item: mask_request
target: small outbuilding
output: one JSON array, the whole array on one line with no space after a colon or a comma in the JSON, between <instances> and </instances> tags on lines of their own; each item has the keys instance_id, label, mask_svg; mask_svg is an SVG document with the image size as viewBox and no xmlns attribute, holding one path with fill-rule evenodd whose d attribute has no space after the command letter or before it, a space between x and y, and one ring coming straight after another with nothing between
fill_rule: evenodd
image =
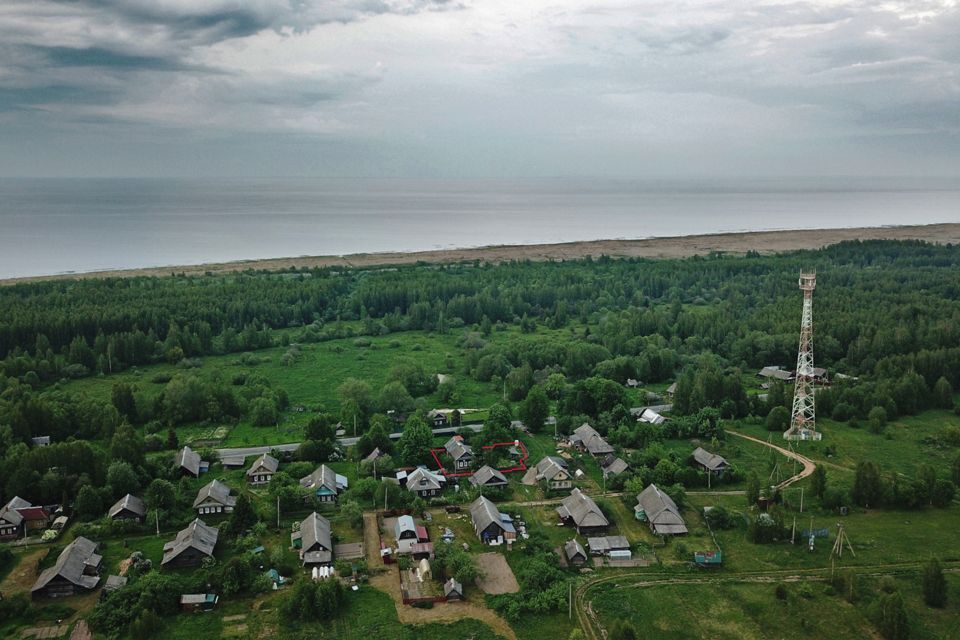
<instances>
[{"instance_id":1,"label":"small outbuilding","mask_svg":"<svg viewBox=\"0 0 960 640\"><path fill-rule=\"evenodd\" d=\"M215 607L219 600L219 596L211 593L201 593L199 594L182 594L180 598L180 606L183 611L210 611Z\"/></svg>"},{"instance_id":2,"label":"small outbuilding","mask_svg":"<svg viewBox=\"0 0 960 640\"><path fill-rule=\"evenodd\" d=\"M720 478L730 465L723 457L709 452L698 446L692 453L692 457L695 463L706 471Z\"/></svg>"},{"instance_id":3,"label":"small outbuilding","mask_svg":"<svg viewBox=\"0 0 960 640\"><path fill-rule=\"evenodd\" d=\"M572 566L583 566L587 561L587 554L582 545L575 539L571 539L564 544L564 551L568 564Z\"/></svg>"},{"instance_id":4,"label":"small outbuilding","mask_svg":"<svg viewBox=\"0 0 960 640\"><path fill-rule=\"evenodd\" d=\"M449 578L444 584L444 595L447 601L458 601L463 600L463 585L455 580L454 578Z\"/></svg>"}]
</instances>

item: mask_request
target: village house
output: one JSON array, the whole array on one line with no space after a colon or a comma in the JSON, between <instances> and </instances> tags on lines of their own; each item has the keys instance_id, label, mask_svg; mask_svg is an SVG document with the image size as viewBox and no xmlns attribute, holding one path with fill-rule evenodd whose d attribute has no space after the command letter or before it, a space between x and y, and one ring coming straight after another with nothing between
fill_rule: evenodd
<instances>
[{"instance_id":1,"label":"village house","mask_svg":"<svg viewBox=\"0 0 960 640\"><path fill-rule=\"evenodd\" d=\"M422 467L418 467L408 474L405 481L407 489L422 498L430 498L441 494L447 479L443 476L430 471Z\"/></svg>"},{"instance_id":2,"label":"village house","mask_svg":"<svg viewBox=\"0 0 960 640\"><path fill-rule=\"evenodd\" d=\"M253 485L261 485L269 483L279 467L279 461L275 458L265 453L258 457L247 471L246 476L249 483Z\"/></svg>"},{"instance_id":3,"label":"village house","mask_svg":"<svg viewBox=\"0 0 960 640\"><path fill-rule=\"evenodd\" d=\"M200 455L192 450L189 446L184 446L177 455L177 464L182 475L190 475L197 478L201 473L205 473L209 467L209 463L201 460Z\"/></svg>"},{"instance_id":4,"label":"village house","mask_svg":"<svg viewBox=\"0 0 960 640\"><path fill-rule=\"evenodd\" d=\"M427 419L433 428L440 428L448 426L448 419L446 414L439 410L434 409L427 413Z\"/></svg>"},{"instance_id":5,"label":"village house","mask_svg":"<svg viewBox=\"0 0 960 640\"><path fill-rule=\"evenodd\" d=\"M668 400L672 401L675 395L677 387L677 383L675 382L669 385L665 391L666 396Z\"/></svg>"},{"instance_id":6,"label":"village house","mask_svg":"<svg viewBox=\"0 0 960 640\"><path fill-rule=\"evenodd\" d=\"M147 510L146 506L143 500L129 493L119 500L109 509L108 514L109 518L113 520L136 520L142 522L146 516Z\"/></svg>"},{"instance_id":7,"label":"village house","mask_svg":"<svg viewBox=\"0 0 960 640\"><path fill-rule=\"evenodd\" d=\"M516 539L516 531L510 517L500 513L492 501L482 495L470 505L470 514L475 531L479 539L486 544L501 544L505 542L510 542Z\"/></svg>"},{"instance_id":8,"label":"village house","mask_svg":"<svg viewBox=\"0 0 960 640\"><path fill-rule=\"evenodd\" d=\"M336 502L339 494L348 487L348 481L346 477L335 473L331 468L324 464L317 468L314 472L300 479L300 486L304 489L311 491L320 502Z\"/></svg>"},{"instance_id":9,"label":"village house","mask_svg":"<svg viewBox=\"0 0 960 640\"><path fill-rule=\"evenodd\" d=\"M564 544L564 551L568 564L572 566L581 566L585 564L588 558L586 552L581 544L575 539L571 539Z\"/></svg>"},{"instance_id":10,"label":"village house","mask_svg":"<svg viewBox=\"0 0 960 640\"><path fill-rule=\"evenodd\" d=\"M219 596L212 593L201 593L197 594L182 594L180 598L180 606L182 611L210 611L215 607L219 600Z\"/></svg>"},{"instance_id":11,"label":"village house","mask_svg":"<svg viewBox=\"0 0 960 640\"><path fill-rule=\"evenodd\" d=\"M381 451L379 447L377 447L364 458L362 462L367 462L371 463L387 455L387 454Z\"/></svg>"},{"instance_id":12,"label":"village house","mask_svg":"<svg viewBox=\"0 0 960 640\"><path fill-rule=\"evenodd\" d=\"M788 370L783 369L779 366L764 366L757 374L758 377L769 380L777 380L783 382L788 382L794 380L795 377L793 372Z\"/></svg>"},{"instance_id":13,"label":"village house","mask_svg":"<svg viewBox=\"0 0 960 640\"><path fill-rule=\"evenodd\" d=\"M173 568L199 566L204 558L212 557L215 546L218 540L218 529L207 525L201 520L197 518L177 534L176 538L164 545L161 566Z\"/></svg>"},{"instance_id":14,"label":"village house","mask_svg":"<svg viewBox=\"0 0 960 640\"><path fill-rule=\"evenodd\" d=\"M36 506L15 495L0 511L0 539L14 539L30 531L44 529L49 525L50 516L43 507Z\"/></svg>"},{"instance_id":15,"label":"village house","mask_svg":"<svg viewBox=\"0 0 960 640\"><path fill-rule=\"evenodd\" d=\"M447 601L458 601L463 599L463 585L451 577L444 584L444 596Z\"/></svg>"},{"instance_id":16,"label":"village house","mask_svg":"<svg viewBox=\"0 0 960 640\"><path fill-rule=\"evenodd\" d=\"M614 556L621 555L629 555L630 551L630 545L625 536L614 536L588 537L587 541L587 545L592 555Z\"/></svg>"},{"instance_id":17,"label":"village house","mask_svg":"<svg viewBox=\"0 0 960 640\"><path fill-rule=\"evenodd\" d=\"M562 521L566 524L573 524L579 533L603 533L609 525L609 521L592 498L581 492L579 488L574 488L568 497L564 498L561 505L556 510Z\"/></svg>"},{"instance_id":18,"label":"village house","mask_svg":"<svg viewBox=\"0 0 960 640\"><path fill-rule=\"evenodd\" d=\"M722 477L723 473L729 468L729 463L721 456L709 452L698 446L692 453L692 457L696 464L703 468L706 471L718 477Z\"/></svg>"},{"instance_id":19,"label":"village house","mask_svg":"<svg viewBox=\"0 0 960 640\"><path fill-rule=\"evenodd\" d=\"M637 416L637 421L657 425L661 425L666 422L666 418L649 407L646 407L641 410Z\"/></svg>"},{"instance_id":20,"label":"village house","mask_svg":"<svg viewBox=\"0 0 960 640\"><path fill-rule=\"evenodd\" d=\"M679 509L670 496L663 492L655 485L651 484L642 491L637 497L637 503L635 507L635 514L637 519L648 523L652 531L658 535L673 535L684 534L688 531Z\"/></svg>"},{"instance_id":21,"label":"village house","mask_svg":"<svg viewBox=\"0 0 960 640\"><path fill-rule=\"evenodd\" d=\"M92 590L99 582L102 556L98 554L98 544L80 535L67 545L57 558L56 563L42 572L31 589L31 596L61 597Z\"/></svg>"},{"instance_id":22,"label":"village house","mask_svg":"<svg viewBox=\"0 0 960 640\"><path fill-rule=\"evenodd\" d=\"M199 490L196 498L193 504L193 508L197 510L198 515L217 514L232 512L236 502L236 497L230 495L231 488L218 480L213 480Z\"/></svg>"},{"instance_id":23,"label":"village house","mask_svg":"<svg viewBox=\"0 0 960 640\"><path fill-rule=\"evenodd\" d=\"M604 478L607 478L622 474L628 470L630 466L622 459L611 454L609 454L605 457L604 457L600 464Z\"/></svg>"},{"instance_id":24,"label":"village house","mask_svg":"<svg viewBox=\"0 0 960 640\"><path fill-rule=\"evenodd\" d=\"M453 460L455 471L463 471L472 468L474 461L474 455L471 447L464 443L462 435L454 435L445 443L444 448Z\"/></svg>"},{"instance_id":25,"label":"village house","mask_svg":"<svg viewBox=\"0 0 960 640\"><path fill-rule=\"evenodd\" d=\"M588 452L595 457L600 457L614 452L613 446L608 444L592 426L587 423L585 423L573 431L568 439L571 445L575 446L578 450Z\"/></svg>"},{"instance_id":26,"label":"village house","mask_svg":"<svg viewBox=\"0 0 960 640\"><path fill-rule=\"evenodd\" d=\"M333 547L330 521L314 511L301 522L299 530L291 533L291 545L298 550L303 567L321 566L333 564Z\"/></svg>"},{"instance_id":27,"label":"village house","mask_svg":"<svg viewBox=\"0 0 960 640\"><path fill-rule=\"evenodd\" d=\"M562 458L555 456L546 456L532 468L528 469L522 480L523 484L530 486L542 483L545 490L552 491L569 489L573 487L573 479L568 470L568 463Z\"/></svg>"},{"instance_id":28,"label":"village house","mask_svg":"<svg viewBox=\"0 0 960 640\"><path fill-rule=\"evenodd\" d=\"M469 477L469 481L474 487L489 488L501 488L508 486L508 481L504 474L488 465L484 465Z\"/></svg>"}]
</instances>

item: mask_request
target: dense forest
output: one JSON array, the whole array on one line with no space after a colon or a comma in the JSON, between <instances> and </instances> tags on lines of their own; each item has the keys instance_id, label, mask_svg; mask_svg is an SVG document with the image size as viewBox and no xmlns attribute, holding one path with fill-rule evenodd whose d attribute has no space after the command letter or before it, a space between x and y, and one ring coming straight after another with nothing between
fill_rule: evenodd
<instances>
[{"instance_id":1,"label":"dense forest","mask_svg":"<svg viewBox=\"0 0 960 640\"><path fill-rule=\"evenodd\" d=\"M232 353L255 359L257 348L288 346L285 358L296 358L298 344L415 330L458 335L464 356L455 366L466 376L482 383L501 383L507 401L523 401L517 415L540 422L553 402L564 431L588 418L618 445L642 447L657 439L630 420L623 384L629 377L653 384L677 381L675 413L690 417L672 422L678 437L716 432L714 410L720 417L766 417L772 431L783 427L791 390L775 384L766 399L746 395L742 377L767 364L789 365L795 359L800 303L796 274L802 269L819 272L814 308L816 364L851 377L818 395L820 415L878 423L934 407L951 408L960 380L960 250L914 242L848 242L820 250L769 256L710 256L682 260L600 259L550 263L469 264L354 270L319 269L281 273L249 272L240 275L55 281L0 287L0 438L8 458L0 479L5 494L35 491L47 477L43 499L75 494L84 483L105 481L108 449L123 424L146 425L146 451L175 446L177 424L248 419L254 424L274 424L289 404L285 391L259 375L199 378L190 373L206 355ZM364 429L392 409L408 414L415 398L437 391L437 379L414 362L397 362L379 393L358 380L346 380L340 394ZM110 403L61 390L61 380L107 374L157 362L176 364L181 372L163 379L160 393L151 393L123 383L115 384ZM60 444L45 451L19 449L43 434ZM491 333L506 325L518 328L508 339L491 340ZM57 478L47 478L52 456L64 459Z\"/></svg>"}]
</instances>

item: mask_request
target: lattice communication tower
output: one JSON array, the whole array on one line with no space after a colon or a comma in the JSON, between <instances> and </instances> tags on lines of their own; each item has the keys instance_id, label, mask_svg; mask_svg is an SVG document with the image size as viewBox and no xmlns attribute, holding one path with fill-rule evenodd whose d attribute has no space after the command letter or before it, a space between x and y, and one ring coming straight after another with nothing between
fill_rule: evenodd
<instances>
[{"instance_id":1,"label":"lattice communication tower","mask_svg":"<svg viewBox=\"0 0 960 640\"><path fill-rule=\"evenodd\" d=\"M795 387L790 428L783 433L786 440L821 440L822 434L816 430L814 390L813 329L812 313L813 293L816 286L816 272L800 272L799 287L803 292L803 302L801 328L797 363L795 377Z\"/></svg>"}]
</instances>

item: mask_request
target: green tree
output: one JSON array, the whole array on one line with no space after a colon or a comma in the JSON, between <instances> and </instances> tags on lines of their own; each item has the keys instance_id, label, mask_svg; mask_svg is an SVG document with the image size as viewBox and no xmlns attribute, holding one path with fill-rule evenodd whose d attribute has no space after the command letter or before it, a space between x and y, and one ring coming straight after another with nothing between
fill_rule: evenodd
<instances>
[{"instance_id":1,"label":"green tree","mask_svg":"<svg viewBox=\"0 0 960 640\"><path fill-rule=\"evenodd\" d=\"M318 413L309 420L304 430L304 437L308 440L331 440L336 438L336 432L333 417L326 413Z\"/></svg>"},{"instance_id":2,"label":"green tree","mask_svg":"<svg viewBox=\"0 0 960 640\"><path fill-rule=\"evenodd\" d=\"M152 480L145 493L145 499L149 508L157 510L170 511L176 504L176 494L174 485L170 482L160 478Z\"/></svg>"},{"instance_id":3,"label":"green tree","mask_svg":"<svg viewBox=\"0 0 960 640\"><path fill-rule=\"evenodd\" d=\"M354 420L362 427L366 427L368 418L372 413L374 403L372 390L367 382L350 377L337 387L337 394L341 401L341 418L345 423L353 424Z\"/></svg>"},{"instance_id":4,"label":"green tree","mask_svg":"<svg viewBox=\"0 0 960 640\"><path fill-rule=\"evenodd\" d=\"M377 406L378 410L384 413L392 411L402 415L406 414L413 410L415 406L414 398L410 394L405 386L399 381L395 380L384 385L377 397Z\"/></svg>"},{"instance_id":5,"label":"green tree","mask_svg":"<svg viewBox=\"0 0 960 640\"><path fill-rule=\"evenodd\" d=\"M953 390L950 383L946 378L941 376L934 385L932 393L933 395L933 404L936 408L945 409L950 409L954 407L953 394Z\"/></svg>"},{"instance_id":6,"label":"green tree","mask_svg":"<svg viewBox=\"0 0 960 640\"><path fill-rule=\"evenodd\" d=\"M271 426L276 425L279 419L279 413L274 401L265 397L260 397L253 400L250 406L249 416L252 423L257 426Z\"/></svg>"},{"instance_id":7,"label":"green tree","mask_svg":"<svg viewBox=\"0 0 960 640\"><path fill-rule=\"evenodd\" d=\"M134 388L129 384L123 381L114 383L111 394L112 403L122 417L128 420L134 420L136 417L136 405L134 395Z\"/></svg>"},{"instance_id":8,"label":"green tree","mask_svg":"<svg viewBox=\"0 0 960 640\"><path fill-rule=\"evenodd\" d=\"M234 508L225 526L225 530L228 535L237 536L241 535L260 520L249 498L245 493L241 493L237 498Z\"/></svg>"},{"instance_id":9,"label":"green tree","mask_svg":"<svg viewBox=\"0 0 960 640\"><path fill-rule=\"evenodd\" d=\"M75 501L75 513L79 520L86 521L94 520L103 515L103 505L99 494L91 485L84 485L80 490Z\"/></svg>"},{"instance_id":10,"label":"green tree","mask_svg":"<svg viewBox=\"0 0 960 640\"><path fill-rule=\"evenodd\" d=\"M609 640L639 640L640 634L632 623L626 620L617 620L611 627L609 638Z\"/></svg>"},{"instance_id":11,"label":"green tree","mask_svg":"<svg viewBox=\"0 0 960 640\"><path fill-rule=\"evenodd\" d=\"M886 640L906 640L909 636L909 626L906 609L902 596L897 592L881 595L878 605L878 626L881 633Z\"/></svg>"},{"instance_id":12,"label":"green tree","mask_svg":"<svg viewBox=\"0 0 960 640\"><path fill-rule=\"evenodd\" d=\"M431 459L430 450L433 438L432 430L420 416L411 416L407 421L397 446L403 464L414 465L427 462Z\"/></svg>"},{"instance_id":13,"label":"green tree","mask_svg":"<svg viewBox=\"0 0 960 640\"><path fill-rule=\"evenodd\" d=\"M746 498L748 506L753 506L757 504L760 496L761 488L760 480L755 472L751 472L747 479Z\"/></svg>"},{"instance_id":14,"label":"green tree","mask_svg":"<svg viewBox=\"0 0 960 640\"><path fill-rule=\"evenodd\" d=\"M955 485L960 485L960 452L954 458L951 467L951 479Z\"/></svg>"},{"instance_id":15,"label":"green tree","mask_svg":"<svg viewBox=\"0 0 960 640\"><path fill-rule=\"evenodd\" d=\"M828 482L825 468L823 464L818 464L811 475L811 484L810 489L812 494L817 497L822 499L827 489Z\"/></svg>"},{"instance_id":16,"label":"green tree","mask_svg":"<svg viewBox=\"0 0 960 640\"><path fill-rule=\"evenodd\" d=\"M854 502L861 506L867 507L878 503L883 494L883 488L881 476L878 466L872 460L860 461L856 468L854 482L851 496Z\"/></svg>"},{"instance_id":17,"label":"green tree","mask_svg":"<svg viewBox=\"0 0 960 640\"><path fill-rule=\"evenodd\" d=\"M127 461L117 460L108 466L107 477L107 484L110 488L114 498L118 498L127 494L134 494L140 489L140 482L138 477L132 466Z\"/></svg>"},{"instance_id":18,"label":"green tree","mask_svg":"<svg viewBox=\"0 0 960 640\"><path fill-rule=\"evenodd\" d=\"M766 419L766 430L774 432L782 432L788 430L790 419L790 413L787 408L780 406L775 406L769 412Z\"/></svg>"},{"instance_id":19,"label":"green tree","mask_svg":"<svg viewBox=\"0 0 960 640\"><path fill-rule=\"evenodd\" d=\"M111 459L125 461L135 466L141 466L144 462L144 444L143 439L128 423L123 423L116 430L111 440L110 449Z\"/></svg>"},{"instance_id":20,"label":"green tree","mask_svg":"<svg viewBox=\"0 0 960 640\"><path fill-rule=\"evenodd\" d=\"M931 504L936 507L943 508L950 506L956 493L956 485L950 480L944 478L940 478L935 481L933 490L931 494Z\"/></svg>"},{"instance_id":21,"label":"green tree","mask_svg":"<svg viewBox=\"0 0 960 640\"><path fill-rule=\"evenodd\" d=\"M359 504L354 500L345 500L340 506L340 513L350 524L353 528L361 528L363 521L363 511Z\"/></svg>"},{"instance_id":22,"label":"green tree","mask_svg":"<svg viewBox=\"0 0 960 640\"><path fill-rule=\"evenodd\" d=\"M882 433L886 425L888 417L886 410L881 406L875 406L869 411L868 416L869 427L872 432L878 434Z\"/></svg>"},{"instance_id":23,"label":"green tree","mask_svg":"<svg viewBox=\"0 0 960 640\"><path fill-rule=\"evenodd\" d=\"M544 389L541 385L536 385L531 388L519 410L520 419L531 433L538 433L542 430L547 418L549 414L549 400Z\"/></svg>"},{"instance_id":24,"label":"green tree","mask_svg":"<svg viewBox=\"0 0 960 640\"><path fill-rule=\"evenodd\" d=\"M947 583L939 560L932 556L927 563L925 563L923 570L923 588L924 600L927 605L931 607L942 608L946 606L947 598Z\"/></svg>"}]
</instances>

